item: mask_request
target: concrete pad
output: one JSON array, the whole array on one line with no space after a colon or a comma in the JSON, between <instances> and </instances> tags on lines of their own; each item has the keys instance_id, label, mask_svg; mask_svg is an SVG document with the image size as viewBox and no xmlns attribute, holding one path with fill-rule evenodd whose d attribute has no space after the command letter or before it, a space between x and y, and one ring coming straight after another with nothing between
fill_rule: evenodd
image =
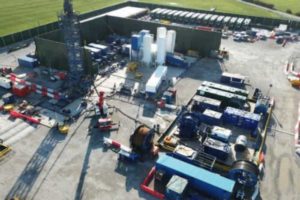
<instances>
[{"instance_id":1,"label":"concrete pad","mask_svg":"<svg viewBox=\"0 0 300 200\"><path fill-rule=\"evenodd\" d=\"M64 122L65 116L62 115L58 113L44 108L38 107L40 110L41 121L40 122L41 124L50 128L54 127L57 123Z\"/></svg>"}]
</instances>

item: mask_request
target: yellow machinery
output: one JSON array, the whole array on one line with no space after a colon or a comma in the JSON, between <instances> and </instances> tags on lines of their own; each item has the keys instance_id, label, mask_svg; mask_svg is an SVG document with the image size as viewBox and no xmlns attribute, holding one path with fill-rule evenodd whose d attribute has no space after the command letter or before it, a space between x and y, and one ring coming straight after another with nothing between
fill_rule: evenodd
<instances>
[{"instance_id":1,"label":"yellow machinery","mask_svg":"<svg viewBox=\"0 0 300 200\"><path fill-rule=\"evenodd\" d=\"M5 145L0 143L0 158L1 158L11 151L12 149L10 147L6 146Z\"/></svg>"},{"instance_id":2,"label":"yellow machinery","mask_svg":"<svg viewBox=\"0 0 300 200\"><path fill-rule=\"evenodd\" d=\"M300 85L300 78L293 76L289 76L288 79L292 86L295 87L299 87Z\"/></svg>"},{"instance_id":3,"label":"yellow machinery","mask_svg":"<svg viewBox=\"0 0 300 200\"><path fill-rule=\"evenodd\" d=\"M6 112L8 112L14 109L14 104L7 104L3 106L3 110Z\"/></svg>"},{"instance_id":4,"label":"yellow machinery","mask_svg":"<svg viewBox=\"0 0 300 200\"><path fill-rule=\"evenodd\" d=\"M70 126L67 124L59 122L58 125L58 129L60 133L64 134L68 134Z\"/></svg>"},{"instance_id":5,"label":"yellow machinery","mask_svg":"<svg viewBox=\"0 0 300 200\"><path fill-rule=\"evenodd\" d=\"M160 20L161 25L162 24L169 25L171 24L171 21L167 20Z\"/></svg>"},{"instance_id":6,"label":"yellow machinery","mask_svg":"<svg viewBox=\"0 0 300 200\"><path fill-rule=\"evenodd\" d=\"M142 79L143 75L144 74L140 72L136 72L135 75L135 79Z\"/></svg>"},{"instance_id":7,"label":"yellow machinery","mask_svg":"<svg viewBox=\"0 0 300 200\"><path fill-rule=\"evenodd\" d=\"M136 71L138 67L138 63L136 62L129 62L127 65L127 72L136 72Z\"/></svg>"}]
</instances>

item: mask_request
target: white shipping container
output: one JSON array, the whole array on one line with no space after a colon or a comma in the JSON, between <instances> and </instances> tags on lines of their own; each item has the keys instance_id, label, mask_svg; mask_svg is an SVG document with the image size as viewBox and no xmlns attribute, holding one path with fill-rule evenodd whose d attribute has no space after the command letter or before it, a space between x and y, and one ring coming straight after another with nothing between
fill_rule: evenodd
<instances>
[{"instance_id":1,"label":"white shipping container","mask_svg":"<svg viewBox=\"0 0 300 200\"><path fill-rule=\"evenodd\" d=\"M168 67L160 65L162 66L158 66L156 70L153 73L147 82L146 85L145 91L148 93L156 93L158 88L160 85L162 81L165 77L167 73L167 68Z\"/></svg>"},{"instance_id":2,"label":"white shipping container","mask_svg":"<svg viewBox=\"0 0 300 200\"><path fill-rule=\"evenodd\" d=\"M0 86L6 89L11 89L11 81L9 79L2 77L0 77Z\"/></svg>"}]
</instances>

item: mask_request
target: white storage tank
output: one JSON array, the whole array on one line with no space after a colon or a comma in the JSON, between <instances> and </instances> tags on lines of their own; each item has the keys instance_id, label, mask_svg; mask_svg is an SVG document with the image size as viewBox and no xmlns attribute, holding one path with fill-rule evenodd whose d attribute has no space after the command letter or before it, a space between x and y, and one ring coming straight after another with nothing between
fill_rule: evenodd
<instances>
[{"instance_id":1,"label":"white storage tank","mask_svg":"<svg viewBox=\"0 0 300 200\"><path fill-rule=\"evenodd\" d=\"M150 63L152 59L152 51L151 51L153 40L153 35L147 34L143 37L143 56L142 61L147 64L151 64Z\"/></svg>"},{"instance_id":2,"label":"white storage tank","mask_svg":"<svg viewBox=\"0 0 300 200\"><path fill-rule=\"evenodd\" d=\"M158 37L157 42L157 51L156 60L157 64L161 65L165 63L166 51L166 37Z\"/></svg>"},{"instance_id":3,"label":"white storage tank","mask_svg":"<svg viewBox=\"0 0 300 200\"><path fill-rule=\"evenodd\" d=\"M159 37L166 37L167 33L167 31L166 27L158 27L157 29L157 33L156 37L157 41Z\"/></svg>"},{"instance_id":4,"label":"white storage tank","mask_svg":"<svg viewBox=\"0 0 300 200\"><path fill-rule=\"evenodd\" d=\"M166 51L170 53L174 53L176 38L176 31L174 30L168 30L167 32Z\"/></svg>"}]
</instances>

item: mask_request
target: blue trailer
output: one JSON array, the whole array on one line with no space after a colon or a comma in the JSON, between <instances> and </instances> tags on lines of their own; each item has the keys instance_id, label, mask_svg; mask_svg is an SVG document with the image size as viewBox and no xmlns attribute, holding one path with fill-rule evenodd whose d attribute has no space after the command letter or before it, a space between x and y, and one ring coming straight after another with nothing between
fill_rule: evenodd
<instances>
[{"instance_id":1,"label":"blue trailer","mask_svg":"<svg viewBox=\"0 0 300 200\"><path fill-rule=\"evenodd\" d=\"M161 154L158 159L156 163L156 170L161 170L165 172L168 176L177 175L188 180L188 184L200 192L214 199L221 200L229 200L234 190L235 185L235 181L224 177L220 175L201 168L180 160L165 154Z\"/></svg>"},{"instance_id":2,"label":"blue trailer","mask_svg":"<svg viewBox=\"0 0 300 200\"><path fill-rule=\"evenodd\" d=\"M223 121L228 124L229 124L246 129L253 130L257 129L258 126L261 118L262 117L258 114L249 112L231 107L227 107L223 114Z\"/></svg>"},{"instance_id":3,"label":"blue trailer","mask_svg":"<svg viewBox=\"0 0 300 200\"><path fill-rule=\"evenodd\" d=\"M172 66L185 68L188 67L188 63L189 62L185 61L185 59L179 56L175 55L171 53L168 53L166 56L166 62L168 65L172 65Z\"/></svg>"}]
</instances>

